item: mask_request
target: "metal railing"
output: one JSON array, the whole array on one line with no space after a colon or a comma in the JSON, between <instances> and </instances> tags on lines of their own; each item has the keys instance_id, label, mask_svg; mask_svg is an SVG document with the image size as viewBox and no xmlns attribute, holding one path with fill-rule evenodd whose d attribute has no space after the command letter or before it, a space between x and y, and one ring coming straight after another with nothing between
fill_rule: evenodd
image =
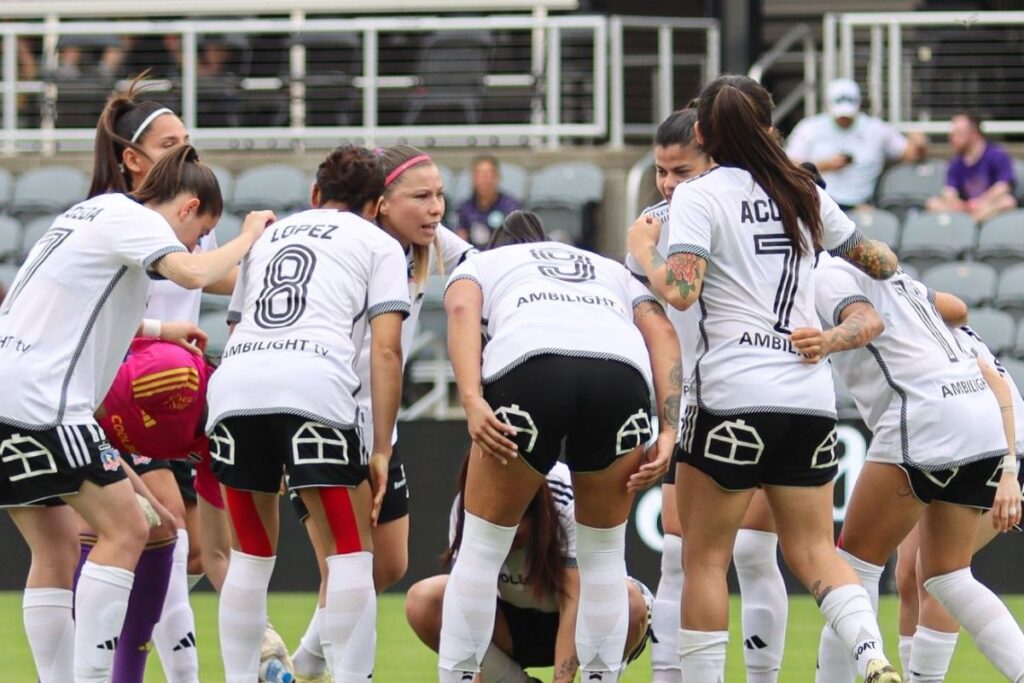
<instances>
[{"instance_id":1,"label":"metal railing","mask_svg":"<svg viewBox=\"0 0 1024 683\"><path fill-rule=\"evenodd\" d=\"M808 117L816 113L817 97L817 52L811 27L806 24L797 24L785 32L768 51L763 54L749 69L748 76L760 83L766 71L779 64L789 62L795 57L802 62L803 72L803 80L790 92L777 102L773 115L773 121L778 122L791 113L802 100L804 108L804 117ZM799 44L799 51L794 53L791 49Z\"/></svg>"},{"instance_id":2,"label":"metal railing","mask_svg":"<svg viewBox=\"0 0 1024 683\"><path fill-rule=\"evenodd\" d=\"M883 117L901 129L936 134L948 131L948 119L957 112L969 111L983 116L987 133L1024 134L1024 62L1021 58L1021 44L1024 39L1024 11L980 12L968 10L957 12L857 13L825 14L823 29L823 77L826 82L838 77L853 78L864 85L868 112Z\"/></svg>"},{"instance_id":3,"label":"metal railing","mask_svg":"<svg viewBox=\"0 0 1024 683\"><path fill-rule=\"evenodd\" d=\"M574 15L548 16L545 8L573 4L575 0L542 0L531 14L445 17L310 18L301 10L286 18L72 21L59 17L0 24L2 51L0 152L54 153L58 149L87 149L92 143L96 116L108 91L125 84L128 72L81 75L64 73L69 49L81 45L116 53L118 65L131 47L147 41L163 46L164 71L154 75L147 98L160 100L180 113L194 140L207 149L327 147L345 139L370 145L401 141L425 145L556 145L571 139L622 144L627 135L649 136L660 121L678 104L675 94L681 87L696 90L719 70L717 21ZM644 55L628 38L632 31L656 31L657 53ZM649 88L639 96L628 88L637 69L646 70ZM26 51L37 50L38 74L26 74ZM213 51L217 47L232 54L227 66ZM318 0L303 0L299 5L320 7ZM509 0L503 4L529 6L525 0ZM279 5L272 0L261 0L257 5Z\"/></svg>"}]
</instances>

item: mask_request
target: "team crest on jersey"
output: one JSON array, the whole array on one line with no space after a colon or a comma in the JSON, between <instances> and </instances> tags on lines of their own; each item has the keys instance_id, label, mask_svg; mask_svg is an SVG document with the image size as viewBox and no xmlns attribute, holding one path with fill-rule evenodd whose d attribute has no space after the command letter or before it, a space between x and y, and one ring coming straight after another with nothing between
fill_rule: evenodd
<instances>
[{"instance_id":1,"label":"team crest on jersey","mask_svg":"<svg viewBox=\"0 0 1024 683\"><path fill-rule=\"evenodd\" d=\"M764 450L764 444L756 429L741 420L723 422L709 432L706 440L704 456L709 459L736 465L757 465Z\"/></svg>"},{"instance_id":2,"label":"team crest on jersey","mask_svg":"<svg viewBox=\"0 0 1024 683\"><path fill-rule=\"evenodd\" d=\"M105 471L117 471L120 467L119 452L108 443L104 442L98 445L99 456L101 465Z\"/></svg>"},{"instance_id":3,"label":"team crest on jersey","mask_svg":"<svg viewBox=\"0 0 1024 683\"><path fill-rule=\"evenodd\" d=\"M193 395L175 394L167 399L167 405L171 410L180 411L184 410L194 403L195 398Z\"/></svg>"},{"instance_id":4,"label":"team crest on jersey","mask_svg":"<svg viewBox=\"0 0 1024 683\"><path fill-rule=\"evenodd\" d=\"M495 416L503 422L517 429L517 435L529 435L529 441L527 445L524 449L524 452L531 453L536 442L539 432L535 423L531 415L526 411L520 408L516 403L510 406L502 406L495 410Z\"/></svg>"}]
</instances>

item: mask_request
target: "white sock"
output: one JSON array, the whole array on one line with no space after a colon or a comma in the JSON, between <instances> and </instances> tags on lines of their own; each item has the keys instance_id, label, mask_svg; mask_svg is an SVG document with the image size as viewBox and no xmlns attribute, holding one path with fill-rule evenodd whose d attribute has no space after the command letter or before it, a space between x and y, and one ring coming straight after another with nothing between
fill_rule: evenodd
<instances>
[{"instance_id":1,"label":"white sock","mask_svg":"<svg viewBox=\"0 0 1024 683\"><path fill-rule=\"evenodd\" d=\"M680 629L678 635L678 652L682 675L682 683L723 683L728 635L728 631L715 631L709 632Z\"/></svg>"},{"instance_id":2,"label":"white sock","mask_svg":"<svg viewBox=\"0 0 1024 683\"><path fill-rule=\"evenodd\" d=\"M232 549L228 568L219 598L218 622L223 663L227 683L251 683L258 675L261 646L267 623L267 591L277 557L259 557Z\"/></svg>"},{"instance_id":3,"label":"white sock","mask_svg":"<svg viewBox=\"0 0 1024 683\"><path fill-rule=\"evenodd\" d=\"M913 636L899 635L899 655L905 679L909 678L910 666L912 652Z\"/></svg>"},{"instance_id":4,"label":"white sock","mask_svg":"<svg viewBox=\"0 0 1024 683\"><path fill-rule=\"evenodd\" d=\"M447 583L443 601L439 654L439 680L443 683L460 683L464 673L476 673L490 644L495 620L498 575L511 547L518 526L500 527L466 511L461 545Z\"/></svg>"},{"instance_id":5,"label":"white sock","mask_svg":"<svg viewBox=\"0 0 1024 683\"><path fill-rule=\"evenodd\" d=\"M188 586L189 591L192 591L204 577L205 575L203 572L198 574L187 574Z\"/></svg>"},{"instance_id":6,"label":"white sock","mask_svg":"<svg viewBox=\"0 0 1024 683\"><path fill-rule=\"evenodd\" d=\"M371 678L375 661L377 604L373 578L373 553L364 551L327 557L328 568L326 602L321 625L322 639L331 643L331 657L330 666L335 683L363 683Z\"/></svg>"},{"instance_id":7,"label":"white sock","mask_svg":"<svg viewBox=\"0 0 1024 683\"><path fill-rule=\"evenodd\" d=\"M778 535L770 532L740 529L736 536L733 559L737 574L741 597L744 651L748 683L776 683L784 652L788 610L788 594L777 559Z\"/></svg>"},{"instance_id":8,"label":"white sock","mask_svg":"<svg viewBox=\"0 0 1024 683\"><path fill-rule=\"evenodd\" d=\"M868 594L873 611L877 614L879 601L879 584L881 576L884 570L884 566L876 565L861 559L840 548L836 553L851 566L860 579L863 586Z\"/></svg>"},{"instance_id":9,"label":"white sock","mask_svg":"<svg viewBox=\"0 0 1024 683\"><path fill-rule=\"evenodd\" d=\"M320 675L327 668L326 659L321 640L321 632L320 625L323 618L324 609L317 605L306 631L302 637L298 649L291 655L296 674L312 677Z\"/></svg>"},{"instance_id":10,"label":"white sock","mask_svg":"<svg viewBox=\"0 0 1024 683\"><path fill-rule=\"evenodd\" d=\"M519 665L491 642L481 663L481 677L483 683L530 683L530 679Z\"/></svg>"},{"instance_id":11,"label":"white sock","mask_svg":"<svg viewBox=\"0 0 1024 683\"><path fill-rule=\"evenodd\" d=\"M857 670L850 652L847 646L839 637L833 628L826 623L822 629L820 637L816 668L815 683L853 683L857 676Z\"/></svg>"},{"instance_id":12,"label":"white sock","mask_svg":"<svg viewBox=\"0 0 1024 683\"><path fill-rule=\"evenodd\" d=\"M576 546L580 580L580 592L576 631L576 646L582 680L616 681L621 670L629 623L628 590L626 586L625 543L626 523L607 529L590 527L577 523L577 541ZM600 678L589 675L600 674Z\"/></svg>"},{"instance_id":13,"label":"white sock","mask_svg":"<svg viewBox=\"0 0 1024 683\"><path fill-rule=\"evenodd\" d=\"M683 584L682 551L683 540L679 536L667 534L664 536L661 562L661 577L656 591L652 617L653 638L651 647L653 676L652 683L680 683L681 677L676 639L680 626L682 588Z\"/></svg>"},{"instance_id":14,"label":"white sock","mask_svg":"<svg viewBox=\"0 0 1024 683\"><path fill-rule=\"evenodd\" d=\"M973 577L969 567L932 578L925 582L925 587L961 624L972 636L978 648L1000 672L1010 680L1015 682L1024 678L1024 636L1017 622L997 596Z\"/></svg>"},{"instance_id":15,"label":"white sock","mask_svg":"<svg viewBox=\"0 0 1024 683\"><path fill-rule=\"evenodd\" d=\"M62 683L73 679L75 630L72 615L74 595L71 590L52 588L26 588L23 595L23 617L25 631L39 678L39 683Z\"/></svg>"},{"instance_id":16,"label":"white sock","mask_svg":"<svg viewBox=\"0 0 1024 683\"><path fill-rule=\"evenodd\" d=\"M846 584L835 588L825 596L820 605L820 609L826 620L853 655L858 674L864 678L868 663L874 659L889 663L883 652L882 640L875 613L872 607L868 593L861 584Z\"/></svg>"},{"instance_id":17,"label":"white sock","mask_svg":"<svg viewBox=\"0 0 1024 683\"><path fill-rule=\"evenodd\" d=\"M187 569L189 546L188 531L180 528L173 554L173 562L161 618L153 632L153 640L159 655L168 683L199 683L199 666L196 646L195 619L189 600L189 591Z\"/></svg>"},{"instance_id":18,"label":"white sock","mask_svg":"<svg viewBox=\"0 0 1024 683\"><path fill-rule=\"evenodd\" d=\"M74 674L76 683L105 683L111 679L114 653L125 618L129 596L134 579L134 573L127 570L86 561L81 571L75 598L76 627L75 634Z\"/></svg>"},{"instance_id":19,"label":"white sock","mask_svg":"<svg viewBox=\"0 0 1024 683\"><path fill-rule=\"evenodd\" d=\"M958 632L950 633L937 631L918 625L912 640L912 648L908 666L905 670L906 678L914 683L943 683L958 640Z\"/></svg>"}]
</instances>

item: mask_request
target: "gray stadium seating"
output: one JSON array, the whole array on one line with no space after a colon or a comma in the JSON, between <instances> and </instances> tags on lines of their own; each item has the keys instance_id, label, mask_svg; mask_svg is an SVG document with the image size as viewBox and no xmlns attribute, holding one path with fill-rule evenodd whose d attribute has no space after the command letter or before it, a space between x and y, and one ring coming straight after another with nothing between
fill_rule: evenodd
<instances>
[{"instance_id":1,"label":"gray stadium seating","mask_svg":"<svg viewBox=\"0 0 1024 683\"><path fill-rule=\"evenodd\" d=\"M21 246L22 240L22 227L20 221L10 216L0 215L0 260L4 260L17 255Z\"/></svg>"},{"instance_id":2,"label":"gray stadium seating","mask_svg":"<svg viewBox=\"0 0 1024 683\"><path fill-rule=\"evenodd\" d=\"M532 176L527 199L531 202L555 200L583 203L590 201L601 201L604 190L604 173L598 166L587 162L567 162L551 165L537 172Z\"/></svg>"},{"instance_id":3,"label":"gray stadium seating","mask_svg":"<svg viewBox=\"0 0 1024 683\"><path fill-rule=\"evenodd\" d=\"M271 209L277 212L285 213L308 205L311 189L305 172L295 167L284 164L265 164L242 171L235 179L233 200L230 207L234 213L243 213L251 210L264 209Z\"/></svg>"},{"instance_id":4,"label":"gray stadium seating","mask_svg":"<svg viewBox=\"0 0 1024 683\"><path fill-rule=\"evenodd\" d=\"M529 173L521 166L511 163L500 162L500 186L502 191L522 201L528 191ZM470 198L472 191L472 168L467 168L458 174L452 196L456 203L460 203Z\"/></svg>"},{"instance_id":5,"label":"gray stadium seating","mask_svg":"<svg viewBox=\"0 0 1024 683\"><path fill-rule=\"evenodd\" d=\"M1020 209L995 216L981 226L975 253L977 259L990 264L999 269L1024 261L1024 210Z\"/></svg>"},{"instance_id":6,"label":"gray stadium seating","mask_svg":"<svg viewBox=\"0 0 1024 683\"><path fill-rule=\"evenodd\" d=\"M1024 325L1020 325L1017 330L1012 351L1012 356L1019 358L1024 358Z\"/></svg>"},{"instance_id":7,"label":"gray stadium seating","mask_svg":"<svg viewBox=\"0 0 1024 683\"><path fill-rule=\"evenodd\" d=\"M969 312L969 325L981 338L995 355L1001 355L1014 348L1017 341L1017 326L1013 316L1006 312L990 308L975 309Z\"/></svg>"},{"instance_id":8,"label":"gray stadium seating","mask_svg":"<svg viewBox=\"0 0 1024 683\"><path fill-rule=\"evenodd\" d=\"M882 241L894 249L898 249L900 233L900 218L893 213L884 209L869 209L851 211L848 215L862 233L871 239Z\"/></svg>"},{"instance_id":9,"label":"gray stadium seating","mask_svg":"<svg viewBox=\"0 0 1024 683\"><path fill-rule=\"evenodd\" d=\"M218 245L224 245L239 234L243 219L235 214L223 213L214 231Z\"/></svg>"},{"instance_id":10,"label":"gray stadium seating","mask_svg":"<svg viewBox=\"0 0 1024 683\"><path fill-rule=\"evenodd\" d=\"M88 191L89 179L85 173L75 168L64 166L49 166L27 171L18 176L14 186L10 207L10 212L17 215L57 213L84 199Z\"/></svg>"},{"instance_id":11,"label":"gray stadium seating","mask_svg":"<svg viewBox=\"0 0 1024 683\"><path fill-rule=\"evenodd\" d=\"M223 199L225 207L231 207L234 195L234 176L230 170L218 165L210 165L210 166L217 178Z\"/></svg>"},{"instance_id":12,"label":"gray stadium seating","mask_svg":"<svg viewBox=\"0 0 1024 683\"><path fill-rule=\"evenodd\" d=\"M24 258L35 244L50 228L57 216L55 214L37 216L24 223L20 248L21 257Z\"/></svg>"},{"instance_id":13,"label":"gray stadium seating","mask_svg":"<svg viewBox=\"0 0 1024 683\"><path fill-rule=\"evenodd\" d=\"M434 34L427 38L420 53L416 69L419 85L411 95L403 123L409 125L419 122L427 110L442 114L439 123L461 123L478 124L482 118L485 88L484 81L494 50L494 36L488 31L476 31L447 31Z\"/></svg>"},{"instance_id":14,"label":"gray stadium seating","mask_svg":"<svg viewBox=\"0 0 1024 683\"><path fill-rule=\"evenodd\" d=\"M1015 178L1015 195L1018 201L1018 204L1024 206L1024 160L1014 159L1013 162L1013 166Z\"/></svg>"},{"instance_id":15,"label":"gray stadium seating","mask_svg":"<svg viewBox=\"0 0 1024 683\"><path fill-rule=\"evenodd\" d=\"M903 215L912 207L923 207L928 197L939 194L944 184L947 164L943 161L930 161L919 164L899 164L886 171L880 179L876 204L881 207Z\"/></svg>"},{"instance_id":16,"label":"gray stadium seating","mask_svg":"<svg viewBox=\"0 0 1024 683\"><path fill-rule=\"evenodd\" d=\"M1008 311L1019 319L1024 315L1024 264L1018 264L1004 269L1000 275L995 304L998 308Z\"/></svg>"},{"instance_id":17,"label":"gray stadium seating","mask_svg":"<svg viewBox=\"0 0 1024 683\"><path fill-rule=\"evenodd\" d=\"M974 262L954 262L937 265L922 273L921 281L934 290L951 293L962 299L970 307L988 303L996 298L998 275L993 267L986 264Z\"/></svg>"},{"instance_id":18,"label":"gray stadium seating","mask_svg":"<svg viewBox=\"0 0 1024 683\"><path fill-rule=\"evenodd\" d=\"M922 271L931 266L957 259L965 255L973 248L975 239L975 225L971 217L963 213L924 213L908 219L903 228L899 253L901 260L907 260Z\"/></svg>"},{"instance_id":19,"label":"gray stadium seating","mask_svg":"<svg viewBox=\"0 0 1024 683\"><path fill-rule=\"evenodd\" d=\"M1024 361L1011 358L1000 359L1001 365L1006 369L1018 387L1024 386Z\"/></svg>"},{"instance_id":20,"label":"gray stadium seating","mask_svg":"<svg viewBox=\"0 0 1024 683\"><path fill-rule=\"evenodd\" d=\"M920 273L918 269L914 266L912 264L901 261L900 266L901 270L910 277L916 280L920 280Z\"/></svg>"},{"instance_id":21,"label":"gray stadium seating","mask_svg":"<svg viewBox=\"0 0 1024 683\"><path fill-rule=\"evenodd\" d=\"M0 286L2 286L4 290L9 290L19 268L17 265L8 263L0 263Z\"/></svg>"},{"instance_id":22,"label":"gray stadium seating","mask_svg":"<svg viewBox=\"0 0 1024 683\"><path fill-rule=\"evenodd\" d=\"M0 210L4 209L10 202L14 184L14 175L7 169L0 166Z\"/></svg>"},{"instance_id":23,"label":"gray stadium seating","mask_svg":"<svg viewBox=\"0 0 1024 683\"><path fill-rule=\"evenodd\" d=\"M207 350L207 354L218 359L222 354L224 349L229 335L229 331L224 310L215 310L202 313L198 321L199 327L207 333L209 338Z\"/></svg>"}]
</instances>

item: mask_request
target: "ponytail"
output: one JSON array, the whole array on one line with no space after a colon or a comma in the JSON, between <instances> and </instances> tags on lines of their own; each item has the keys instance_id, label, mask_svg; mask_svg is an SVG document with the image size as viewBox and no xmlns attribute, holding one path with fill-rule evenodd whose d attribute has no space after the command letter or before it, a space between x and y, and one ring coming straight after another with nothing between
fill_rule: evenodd
<instances>
[{"instance_id":1,"label":"ponytail","mask_svg":"<svg viewBox=\"0 0 1024 683\"><path fill-rule=\"evenodd\" d=\"M749 172L755 181L778 207L785 232L800 255L808 255L819 248L822 234L819 194L811 174L791 161L772 132L771 112L773 105L770 94L759 84L748 77L737 75L723 75L703 89L698 104L698 120L703 137L705 152L721 165L737 167Z\"/></svg>"},{"instance_id":2,"label":"ponytail","mask_svg":"<svg viewBox=\"0 0 1024 683\"><path fill-rule=\"evenodd\" d=\"M132 195L141 204L161 204L170 201L182 193L192 194L200 200L198 215L213 216L221 216L223 209L223 201L218 182L214 173L209 167L199 161L198 154L193 146L186 144L171 149L161 157L149 172L140 186Z\"/></svg>"},{"instance_id":3,"label":"ponytail","mask_svg":"<svg viewBox=\"0 0 1024 683\"><path fill-rule=\"evenodd\" d=\"M485 247L488 250L515 244L543 242L549 239L545 232L541 221L535 213L525 210L516 210L507 215L503 224L493 231Z\"/></svg>"}]
</instances>

